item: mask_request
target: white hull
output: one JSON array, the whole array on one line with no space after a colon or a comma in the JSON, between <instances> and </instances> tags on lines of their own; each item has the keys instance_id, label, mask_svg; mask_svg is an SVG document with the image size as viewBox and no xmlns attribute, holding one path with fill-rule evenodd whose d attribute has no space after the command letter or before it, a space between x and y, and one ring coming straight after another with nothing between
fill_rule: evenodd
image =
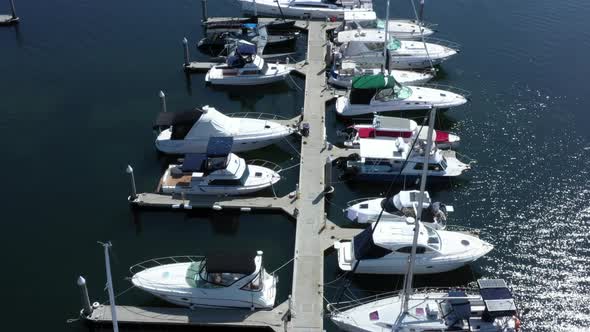
<instances>
[{"instance_id":1,"label":"white hull","mask_svg":"<svg viewBox=\"0 0 590 332\"><path fill-rule=\"evenodd\" d=\"M414 39L431 36L434 32L434 30L423 26L422 29L422 33L420 33L420 28L418 24L411 20L389 20L388 25L388 32L393 36L399 39Z\"/></svg>"},{"instance_id":2,"label":"white hull","mask_svg":"<svg viewBox=\"0 0 590 332\"><path fill-rule=\"evenodd\" d=\"M393 253L377 259L363 259L357 264L353 256L352 242L336 242L334 245L338 252L338 264L340 269L344 271L352 271L356 264L357 268L353 273L364 274L404 275L407 271L407 267L408 255ZM430 255L417 255L413 274L431 274L448 272L469 264L491 251L493 247L487 244L476 250L464 254L448 255L440 255L436 256Z\"/></svg>"},{"instance_id":3,"label":"white hull","mask_svg":"<svg viewBox=\"0 0 590 332\"><path fill-rule=\"evenodd\" d=\"M412 91L411 95L402 99L382 100L373 97L368 104L350 104L348 97L339 97L336 102L336 110L339 116L352 116L384 112L406 111L415 110L424 110L433 107L441 109L445 109L462 105L468 102L466 98L458 94L444 90L415 86L406 86Z\"/></svg>"},{"instance_id":4,"label":"white hull","mask_svg":"<svg viewBox=\"0 0 590 332\"><path fill-rule=\"evenodd\" d=\"M245 184L241 185L209 185L206 180L200 181L196 180L190 182L190 185L184 186L177 185L169 187L165 186L162 186L162 192L169 194L207 195L229 196L238 195L244 195L263 190L277 183L280 179L280 175L277 173L267 168L255 165L247 165L249 174ZM169 171L167 171L164 176L162 182L166 182L168 177L170 177ZM260 176L256 177L257 172Z\"/></svg>"},{"instance_id":5,"label":"white hull","mask_svg":"<svg viewBox=\"0 0 590 332\"><path fill-rule=\"evenodd\" d=\"M288 16L286 17L304 18L309 17L315 19L322 19L334 17L338 19L343 19L345 11L370 12L373 10L369 9L364 9L360 8L356 9L347 9L340 7L331 8L305 7L293 7L282 3L280 9L274 0L256 0L256 5L253 0L239 0L242 5L242 9L244 12L253 13L257 12L259 16L262 14L275 17Z\"/></svg>"},{"instance_id":6,"label":"white hull","mask_svg":"<svg viewBox=\"0 0 590 332\"><path fill-rule=\"evenodd\" d=\"M395 79L398 83L409 85L416 85L428 82L429 81L434 78L434 75L424 72L418 72L402 70L392 70L391 74ZM351 88L353 75L338 75L335 77L329 76L328 82L333 85L342 88ZM377 75L381 73L381 69L374 69L365 74Z\"/></svg>"},{"instance_id":7,"label":"white hull","mask_svg":"<svg viewBox=\"0 0 590 332\"><path fill-rule=\"evenodd\" d=\"M238 76L229 77L213 78L208 74L206 75L205 80L207 82L214 85L224 85L245 86L262 85L274 83L284 81L287 76L291 72L287 71L274 75L252 75L252 77Z\"/></svg>"}]
</instances>

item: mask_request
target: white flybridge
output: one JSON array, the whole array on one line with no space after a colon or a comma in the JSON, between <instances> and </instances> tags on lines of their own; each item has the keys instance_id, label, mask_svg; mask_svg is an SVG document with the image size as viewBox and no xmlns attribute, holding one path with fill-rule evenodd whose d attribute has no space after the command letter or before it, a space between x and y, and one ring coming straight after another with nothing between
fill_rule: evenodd
<instances>
[{"instance_id":1,"label":"white flybridge","mask_svg":"<svg viewBox=\"0 0 590 332\"><path fill-rule=\"evenodd\" d=\"M432 72L426 71L394 70L383 70L382 66L375 64L366 64L363 66L355 61L348 60L340 61L335 59L327 82L339 88L351 88L353 78L359 76L383 74L393 76L396 81L402 84L409 84L409 85L426 83L435 77Z\"/></svg>"},{"instance_id":2,"label":"white flybridge","mask_svg":"<svg viewBox=\"0 0 590 332\"><path fill-rule=\"evenodd\" d=\"M389 64L389 68L398 69L417 69L428 68L441 63L449 59L458 53L457 45L444 41L436 40L436 43L431 42L400 40L388 36L388 42L386 45ZM384 59L383 50L384 46L385 34L383 31L374 31L357 30L339 32L337 42L343 44L333 50L334 56L338 56L346 60L353 60L364 65L375 63L383 63ZM449 46L439 44L444 42Z\"/></svg>"},{"instance_id":3,"label":"white flybridge","mask_svg":"<svg viewBox=\"0 0 590 332\"><path fill-rule=\"evenodd\" d=\"M242 11L253 13L272 16L306 18L330 18L343 19L346 12L364 13L365 12L373 12L372 0L239 0L242 6Z\"/></svg>"},{"instance_id":4,"label":"white flybridge","mask_svg":"<svg viewBox=\"0 0 590 332\"><path fill-rule=\"evenodd\" d=\"M232 152L248 151L261 148L274 143L296 131L295 129L270 120L251 118L235 118L222 114L213 107L203 106L203 108L185 112L163 112L159 114L154 127L161 130L155 142L156 148L161 152L174 154L197 153L203 153L207 151L209 137L233 137Z\"/></svg>"},{"instance_id":5,"label":"white flybridge","mask_svg":"<svg viewBox=\"0 0 590 332\"><path fill-rule=\"evenodd\" d=\"M359 139L360 150L359 154L350 158L346 163L346 171L361 179L369 181L389 181L396 180L401 181L408 178L418 178L422 171L423 164L427 163L427 176L439 178L450 178L459 176L464 172L470 169L470 165L464 163L457 159L455 152L450 150L441 151L435 147L430 147L430 153L426 153L427 149L423 141L417 141L412 150L412 144L399 137L395 140L387 139Z\"/></svg>"},{"instance_id":6,"label":"white flybridge","mask_svg":"<svg viewBox=\"0 0 590 332\"><path fill-rule=\"evenodd\" d=\"M129 269L133 275L131 280L134 286L153 295L173 304L186 307L271 309L274 305L275 301L278 278L266 272L262 263L262 251L258 251L256 255L240 253L233 253L229 255L219 254L206 257L183 256L153 259L135 265Z\"/></svg>"},{"instance_id":7,"label":"white flybridge","mask_svg":"<svg viewBox=\"0 0 590 332\"><path fill-rule=\"evenodd\" d=\"M170 165L163 175L160 181L160 192L168 194L213 195L244 195L265 189L277 183L281 178L277 171L278 166L265 161L260 165L250 163L230 152L233 140L231 137L210 137L206 154L186 154L181 165ZM273 166L272 170L265 166Z\"/></svg>"},{"instance_id":8,"label":"white flybridge","mask_svg":"<svg viewBox=\"0 0 590 332\"><path fill-rule=\"evenodd\" d=\"M337 39L338 34L343 31L360 30L384 30L386 26L390 35L399 39L413 39L430 36L435 32L429 27L431 26L413 20L395 19L386 21L377 18L375 12L345 12L343 22L339 27L334 30L334 39Z\"/></svg>"},{"instance_id":9,"label":"white flybridge","mask_svg":"<svg viewBox=\"0 0 590 332\"><path fill-rule=\"evenodd\" d=\"M211 68L207 73L205 77L205 81L211 84L218 85L257 85L268 84L283 81L292 70L291 67L281 64L268 64L261 56L257 55L256 46L242 41L237 48L234 55L228 57L226 64L218 65Z\"/></svg>"},{"instance_id":10,"label":"white flybridge","mask_svg":"<svg viewBox=\"0 0 590 332\"><path fill-rule=\"evenodd\" d=\"M381 221L393 221L406 222L406 218L410 217L416 219L416 208L420 193L417 189L409 191L402 191L390 198L383 198L361 199L355 200L348 203L349 206L344 210L346 217L353 222L362 223L368 223L375 222L381 214ZM452 206L443 204L439 202L432 202L428 192L424 192L423 204L422 221L433 228L439 230L446 228L447 213L455 211Z\"/></svg>"},{"instance_id":11,"label":"white flybridge","mask_svg":"<svg viewBox=\"0 0 590 332\"><path fill-rule=\"evenodd\" d=\"M469 294L462 290L450 290L431 292L415 292L413 285L413 274L434 269L434 265L425 265L425 260L432 260L432 251L447 252L446 246L456 246L473 247L472 258L487 250L492 246L474 237L466 239L460 232L450 236L446 231L436 231L421 223L427 174L424 167L420 187L420 193L416 207L417 220L405 226L394 228L404 223L378 223L356 237L353 245L345 246L339 245L339 265L345 268L359 255L374 260L379 260L378 256L385 257L397 255L405 258L398 261L405 268L405 278L403 290L398 294L384 296L380 299L360 300L329 304L330 318L341 330L353 332L382 332L386 331L409 332L445 331L516 332L520 327L515 304L510 291L503 280L478 280L479 294ZM384 244L395 238L405 243L410 240L410 246L393 254ZM430 115L427 149L431 147L435 110ZM353 262L357 271L364 264L365 259ZM458 259L454 255L448 257L447 263ZM391 262L380 269L391 269ZM348 257L344 257L349 246ZM391 247L398 245L396 241ZM467 243L462 241L476 241Z\"/></svg>"},{"instance_id":12,"label":"white flybridge","mask_svg":"<svg viewBox=\"0 0 590 332\"><path fill-rule=\"evenodd\" d=\"M396 139L400 137L406 140L413 140L417 138L420 140L426 140L427 130L418 125L416 121L410 119L384 116L376 114L373 118L372 123L365 123L352 125L345 130L349 136L344 142L344 146L354 148L358 148L360 144L360 139ZM447 149L457 147L460 142L460 137L452 133L439 130L435 130L433 134L435 146L440 149Z\"/></svg>"},{"instance_id":13,"label":"white flybridge","mask_svg":"<svg viewBox=\"0 0 590 332\"><path fill-rule=\"evenodd\" d=\"M419 110L426 110L432 107L445 109L462 105L467 102L467 98L460 94L444 90L434 88L419 86L407 86L400 84L391 76L379 75L353 77L351 88L345 96L338 97L336 103L336 111L339 116L353 116L383 112L389 112Z\"/></svg>"}]
</instances>

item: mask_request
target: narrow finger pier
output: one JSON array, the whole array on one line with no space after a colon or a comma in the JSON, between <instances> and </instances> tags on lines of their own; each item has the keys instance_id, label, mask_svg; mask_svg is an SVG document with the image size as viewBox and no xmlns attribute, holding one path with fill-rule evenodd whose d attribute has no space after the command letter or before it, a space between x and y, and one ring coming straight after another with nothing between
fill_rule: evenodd
<instances>
[{"instance_id":1,"label":"narrow finger pier","mask_svg":"<svg viewBox=\"0 0 590 332\"><path fill-rule=\"evenodd\" d=\"M115 317L120 324L139 325L159 325L210 326L240 328L262 327L276 331L323 331L324 311L324 253L331 248L334 241L350 239L361 230L342 228L326 219L325 198L334 191L330 185L332 162L337 158L348 156L348 151L334 147L326 141L325 112L327 101L335 97L327 85L325 71L326 66L327 32L336 25L323 21L306 21L304 25L308 35L307 54L306 61L295 64L300 73L305 75L305 98L301 123L302 133L298 187L290 194L283 197L237 197L170 195L155 193L136 193L132 168L127 169L132 178L133 190L129 200L132 206L138 208L161 208L181 211L193 209L234 210L244 212L267 211L278 211L286 214L296 221L296 232L291 295L288 300L275 306L272 310L266 310L190 309L175 307L144 307L90 304L85 286L80 285L84 307L82 316L90 323L110 325ZM191 63L185 57L185 65Z\"/></svg>"}]
</instances>

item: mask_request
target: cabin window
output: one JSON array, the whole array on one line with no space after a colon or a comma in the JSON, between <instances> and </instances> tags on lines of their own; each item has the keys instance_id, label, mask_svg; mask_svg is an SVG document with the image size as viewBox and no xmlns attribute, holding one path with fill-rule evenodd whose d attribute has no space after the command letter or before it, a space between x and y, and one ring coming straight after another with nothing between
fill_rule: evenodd
<instances>
[{"instance_id":1,"label":"cabin window","mask_svg":"<svg viewBox=\"0 0 590 332\"><path fill-rule=\"evenodd\" d=\"M211 180L208 184L212 186L238 186L242 184L241 179L213 179L215 180Z\"/></svg>"},{"instance_id":2,"label":"cabin window","mask_svg":"<svg viewBox=\"0 0 590 332\"><path fill-rule=\"evenodd\" d=\"M403 247L396 250L396 251L400 253L411 254L412 247L410 246L406 246L408 247ZM426 248L422 246L417 246L416 249L416 253L419 254L423 254L426 252Z\"/></svg>"},{"instance_id":3,"label":"cabin window","mask_svg":"<svg viewBox=\"0 0 590 332\"><path fill-rule=\"evenodd\" d=\"M428 170L431 171L441 171L445 169L442 165L438 164L430 164L429 162L428 166ZM416 163L415 167L413 168L416 170L422 170L423 168L423 163Z\"/></svg>"},{"instance_id":4,"label":"cabin window","mask_svg":"<svg viewBox=\"0 0 590 332\"><path fill-rule=\"evenodd\" d=\"M206 264L200 271L199 275L202 281L206 282L209 286L204 287L226 287L231 285L242 278L246 276L245 274L237 273L228 273L224 272L214 273L210 273L206 270Z\"/></svg>"}]
</instances>

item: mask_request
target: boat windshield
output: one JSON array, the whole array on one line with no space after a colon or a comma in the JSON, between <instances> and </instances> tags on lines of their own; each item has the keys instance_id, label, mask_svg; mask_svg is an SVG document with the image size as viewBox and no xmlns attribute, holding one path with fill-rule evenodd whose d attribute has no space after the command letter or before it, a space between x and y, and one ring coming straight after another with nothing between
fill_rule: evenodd
<instances>
[{"instance_id":1,"label":"boat windshield","mask_svg":"<svg viewBox=\"0 0 590 332\"><path fill-rule=\"evenodd\" d=\"M428 235L428 245L432 248L438 250L440 250L441 243L440 242L440 237L438 233L433 229L429 227L424 227L427 229Z\"/></svg>"},{"instance_id":2,"label":"boat windshield","mask_svg":"<svg viewBox=\"0 0 590 332\"><path fill-rule=\"evenodd\" d=\"M384 20L376 19L378 20L365 20L357 22L357 23L361 28L366 29L383 29L384 27Z\"/></svg>"},{"instance_id":3,"label":"boat windshield","mask_svg":"<svg viewBox=\"0 0 590 332\"><path fill-rule=\"evenodd\" d=\"M207 159L207 170L211 172L217 170L224 169L226 168L229 161L229 156L225 156L221 157L211 157Z\"/></svg>"},{"instance_id":4,"label":"boat windshield","mask_svg":"<svg viewBox=\"0 0 590 332\"><path fill-rule=\"evenodd\" d=\"M201 270L199 274L201 284L199 285L203 288L220 287L227 287L238 281L246 276L246 274L236 273L208 273L207 270L206 265L204 265Z\"/></svg>"},{"instance_id":5,"label":"boat windshield","mask_svg":"<svg viewBox=\"0 0 590 332\"><path fill-rule=\"evenodd\" d=\"M261 291L263 287L262 280L263 270L256 275L252 281L248 283L240 289L255 292Z\"/></svg>"},{"instance_id":6,"label":"boat windshield","mask_svg":"<svg viewBox=\"0 0 590 332\"><path fill-rule=\"evenodd\" d=\"M399 49L401 46L401 41L395 38L390 38L387 46L388 50L393 51Z\"/></svg>"},{"instance_id":7,"label":"boat windshield","mask_svg":"<svg viewBox=\"0 0 590 332\"><path fill-rule=\"evenodd\" d=\"M412 89L408 87L397 84L393 88L383 89L378 92L375 96L375 100L386 102L387 101L399 100L403 100L409 98L412 94Z\"/></svg>"},{"instance_id":8,"label":"boat windshield","mask_svg":"<svg viewBox=\"0 0 590 332\"><path fill-rule=\"evenodd\" d=\"M247 180L249 176L249 169L248 165L245 165L245 167L244 171L239 180L241 184L241 185L245 185Z\"/></svg>"}]
</instances>

